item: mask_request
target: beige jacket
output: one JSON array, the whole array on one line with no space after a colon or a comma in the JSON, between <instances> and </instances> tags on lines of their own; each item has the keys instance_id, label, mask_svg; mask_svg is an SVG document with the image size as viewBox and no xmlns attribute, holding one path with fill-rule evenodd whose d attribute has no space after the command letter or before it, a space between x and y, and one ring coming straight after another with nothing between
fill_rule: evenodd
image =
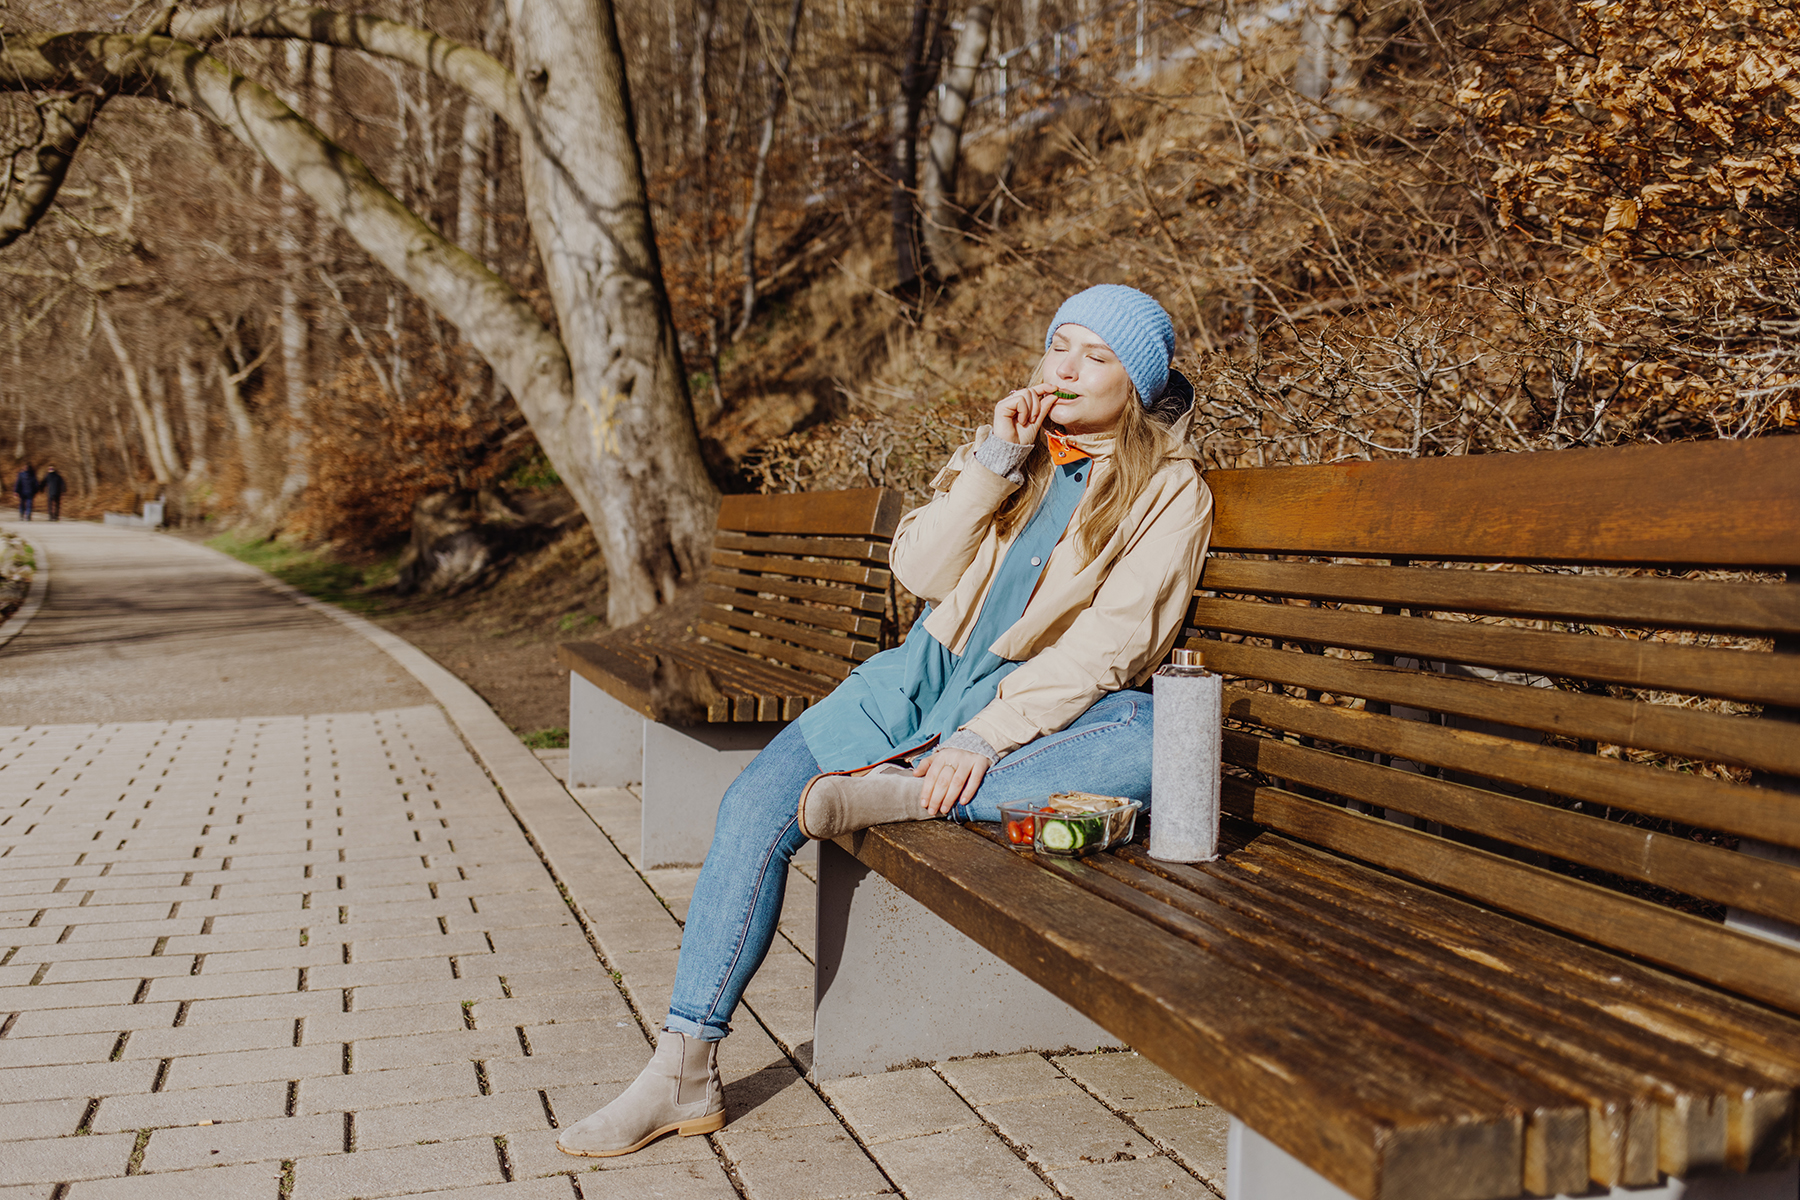
<instances>
[{"instance_id":1,"label":"beige jacket","mask_svg":"<svg viewBox=\"0 0 1800 1200\"><path fill-rule=\"evenodd\" d=\"M1020 619L991 648L996 655L1024 662L1001 682L996 698L964 726L1002 754L1069 725L1105 694L1144 682L1170 650L1182 628L1207 549L1212 523L1212 497L1198 470L1198 454L1187 444L1185 416L1171 432L1178 448L1155 475L1105 548L1091 563L1080 563L1079 510L1050 558L1037 589ZM1001 539L992 518L1016 485L974 460L974 452L991 432L984 425L933 480L934 499L903 516L892 547L892 568L901 585L934 605L924 628L950 651L960 655L1011 538ZM1109 466L1111 436L1070 438L1095 459L1088 486Z\"/></svg>"}]
</instances>

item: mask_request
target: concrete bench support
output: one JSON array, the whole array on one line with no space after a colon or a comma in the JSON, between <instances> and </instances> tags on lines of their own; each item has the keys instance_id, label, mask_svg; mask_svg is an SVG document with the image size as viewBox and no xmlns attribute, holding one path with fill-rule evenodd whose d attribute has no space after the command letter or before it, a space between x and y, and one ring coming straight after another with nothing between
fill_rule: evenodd
<instances>
[{"instance_id":1,"label":"concrete bench support","mask_svg":"<svg viewBox=\"0 0 1800 1200\"><path fill-rule=\"evenodd\" d=\"M712 841L720 801L729 785L782 728L780 723L725 724L677 727L641 719L643 806L640 863L644 869L700 866Z\"/></svg>"},{"instance_id":2,"label":"concrete bench support","mask_svg":"<svg viewBox=\"0 0 1800 1200\"><path fill-rule=\"evenodd\" d=\"M644 716L611 696L578 673L570 671L569 766L568 784L573 787L622 787L643 781Z\"/></svg>"},{"instance_id":3,"label":"concrete bench support","mask_svg":"<svg viewBox=\"0 0 1800 1200\"><path fill-rule=\"evenodd\" d=\"M718 807L726 788L782 727L778 722L678 727L652 722L573 671L570 675L569 784L573 787L622 787L640 783L643 807L638 864L645 869L698 866L703 861L713 835Z\"/></svg>"},{"instance_id":4,"label":"concrete bench support","mask_svg":"<svg viewBox=\"0 0 1800 1200\"><path fill-rule=\"evenodd\" d=\"M978 1054L1120 1046L1103 1029L994 956L831 842L819 843L813 1077L819 1080L878 1073L899 1066Z\"/></svg>"},{"instance_id":5,"label":"concrete bench support","mask_svg":"<svg viewBox=\"0 0 1800 1200\"><path fill-rule=\"evenodd\" d=\"M1226 1200L1351 1200L1355 1199L1234 1117L1228 1136ZM1687 1181L1668 1179L1662 1184L1644 1188L1615 1187L1607 1191L1583 1193L1583 1200L1611 1197L1621 1200L1793 1200L1800 1195L1800 1163L1776 1170L1748 1175L1732 1174L1702 1177ZM1564 1194L1554 1200L1572 1200Z\"/></svg>"}]
</instances>

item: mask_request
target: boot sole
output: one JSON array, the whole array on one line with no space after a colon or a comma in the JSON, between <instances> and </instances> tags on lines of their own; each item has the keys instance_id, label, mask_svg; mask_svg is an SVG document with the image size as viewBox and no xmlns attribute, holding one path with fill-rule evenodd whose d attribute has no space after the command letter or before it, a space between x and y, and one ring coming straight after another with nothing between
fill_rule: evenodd
<instances>
[{"instance_id":1,"label":"boot sole","mask_svg":"<svg viewBox=\"0 0 1800 1200\"><path fill-rule=\"evenodd\" d=\"M726 1122L726 1112L722 1111L697 1119L669 1124L654 1131L633 1145L618 1150L592 1151L574 1150L558 1144L558 1149L567 1154L579 1157L615 1157L633 1153L672 1131L683 1137L711 1134L720 1131Z\"/></svg>"}]
</instances>

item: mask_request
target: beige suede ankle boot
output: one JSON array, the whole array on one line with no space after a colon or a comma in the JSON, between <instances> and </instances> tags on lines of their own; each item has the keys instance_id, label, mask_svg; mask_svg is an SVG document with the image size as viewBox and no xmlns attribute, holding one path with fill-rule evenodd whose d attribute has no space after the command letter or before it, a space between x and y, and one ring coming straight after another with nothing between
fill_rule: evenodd
<instances>
[{"instance_id":1,"label":"beige suede ankle boot","mask_svg":"<svg viewBox=\"0 0 1800 1200\"><path fill-rule=\"evenodd\" d=\"M560 1133L556 1145L567 1154L591 1157L609 1157L633 1153L670 1131L686 1137L717 1132L726 1121L722 1085L717 1064L717 1041L704 1041L663 1029L659 1035L654 1056L639 1077L613 1102Z\"/></svg>"},{"instance_id":2,"label":"beige suede ankle boot","mask_svg":"<svg viewBox=\"0 0 1800 1200\"><path fill-rule=\"evenodd\" d=\"M800 799L798 815L801 831L809 838L824 840L884 823L925 819L930 816L920 805L923 781L904 766L882 764L863 775L819 775L808 783Z\"/></svg>"}]
</instances>

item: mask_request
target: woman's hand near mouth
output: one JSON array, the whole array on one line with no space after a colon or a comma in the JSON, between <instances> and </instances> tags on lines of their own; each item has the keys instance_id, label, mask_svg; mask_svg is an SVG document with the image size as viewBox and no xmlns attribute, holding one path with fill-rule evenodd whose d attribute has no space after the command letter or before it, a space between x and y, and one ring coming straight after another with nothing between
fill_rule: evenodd
<instances>
[{"instance_id":1,"label":"woman's hand near mouth","mask_svg":"<svg viewBox=\"0 0 1800 1200\"><path fill-rule=\"evenodd\" d=\"M1057 389L1055 384L1037 384L1010 393L997 404L994 413L993 427L994 435L1015 445L1025 445L1034 442L1047 415Z\"/></svg>"}]
</instances>

